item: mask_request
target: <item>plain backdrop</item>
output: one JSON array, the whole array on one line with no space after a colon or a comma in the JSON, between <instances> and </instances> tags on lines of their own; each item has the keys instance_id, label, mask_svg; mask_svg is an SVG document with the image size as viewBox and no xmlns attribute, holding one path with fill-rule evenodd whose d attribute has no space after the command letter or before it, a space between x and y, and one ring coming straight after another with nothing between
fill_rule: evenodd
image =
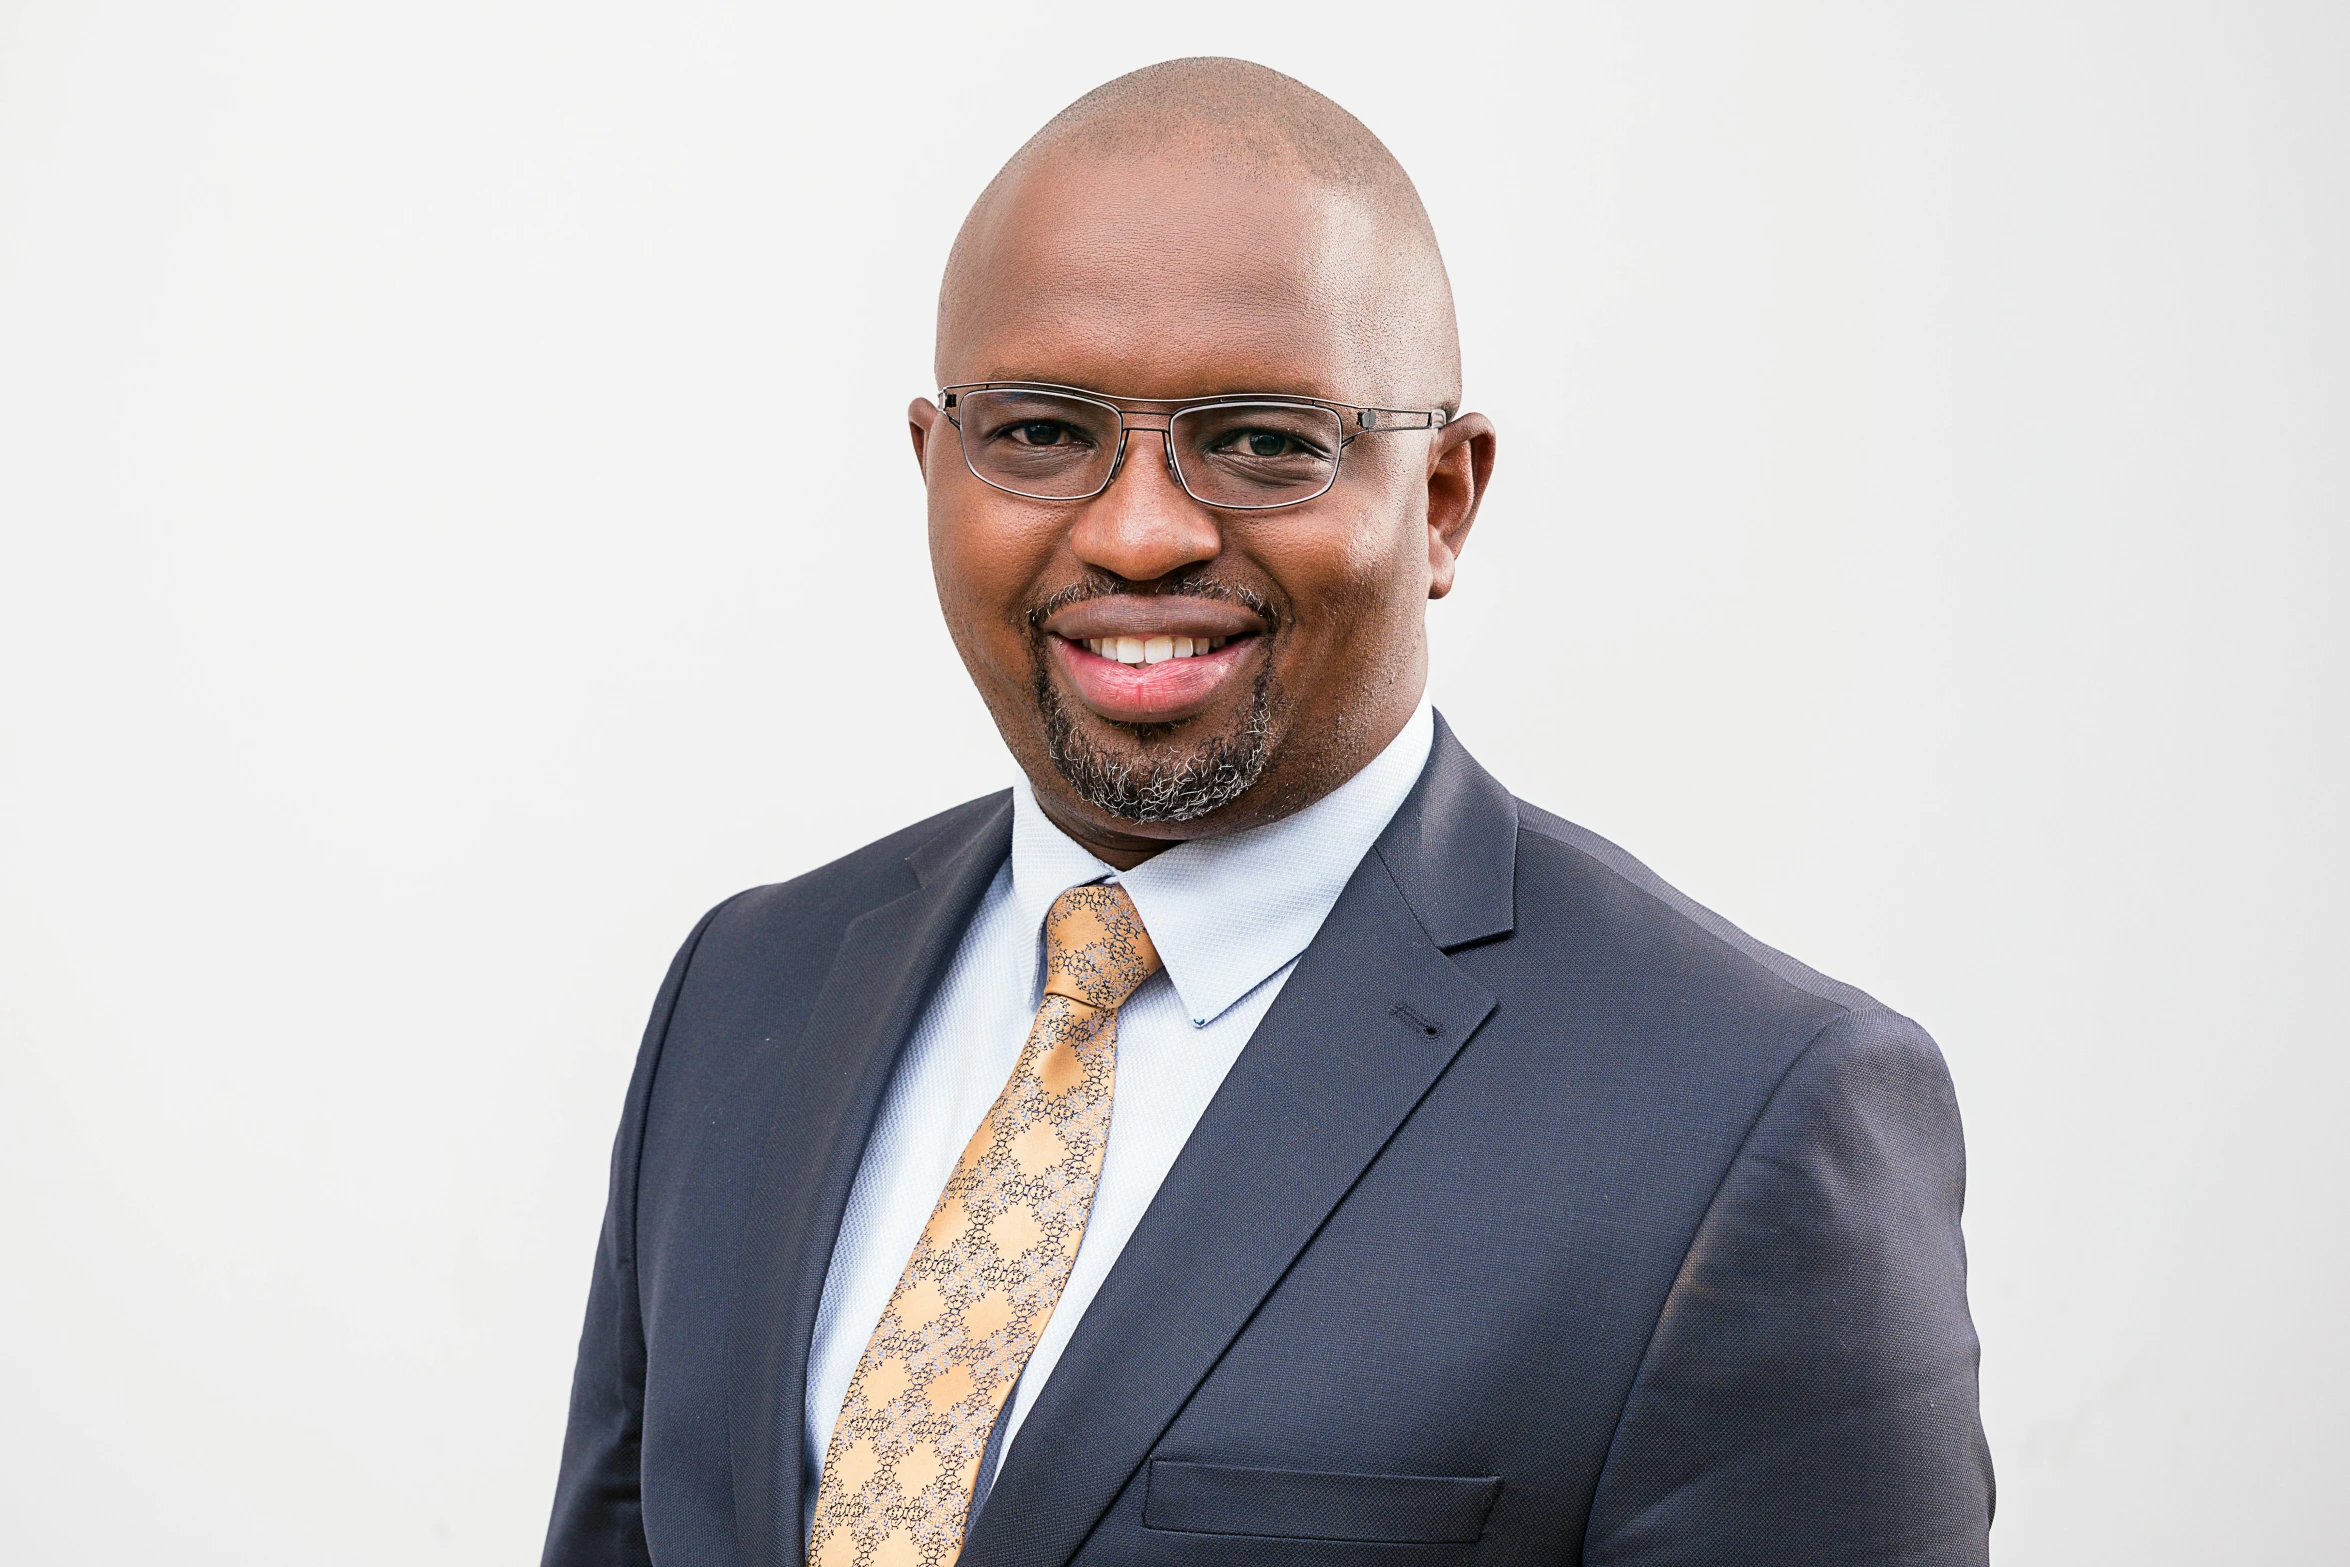
<instances>
[{"instance_id":1,"label":"plain backdrop","mask_svg":"<svg viewBox=\"0 0 2350 1567\"><path fill-rule=\"evenodd\" d=\"M1010 766L938 623L902 409L926 390L936 271L969 199L1032 128L1097 81L1174 53L1241 53L1302 77L1363 116L1416 174L1446 246L1464 318L1470 404L1498 420L1502 462L1453 599L1434 607L1436 701L1514 790L1611 836L1737 923L1923 1020L1945 1047L1968 1122L1972 1277L2005 1564L2338 1561L2350 1394L2343 635L2350 346L2350 10L2334 4L875 6L496 0L339 4L0 3L0 1503L10 1563L508 1563L536 1558L616 1115L645 1011L672 949L704 908L1006 781Z\"/></svg>"}]
</instances>

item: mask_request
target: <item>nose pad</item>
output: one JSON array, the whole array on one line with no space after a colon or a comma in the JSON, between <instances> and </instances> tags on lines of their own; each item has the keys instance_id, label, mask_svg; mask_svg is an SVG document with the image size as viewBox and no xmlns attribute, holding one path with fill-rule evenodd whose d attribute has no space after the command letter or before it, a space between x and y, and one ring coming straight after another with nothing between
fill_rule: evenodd
<instances>
[{"instance_id":1,"label":"nose pad","mask_svg":"<svg viewBox=\"0 0 2350 1567\"><path fill-rule=\"evenodd\" d=\"M1162 438L1162 457L1170 481L1175 487L1188 493L1174 458L1171 427L1166 426L1130 426L1122 433L1119 447L1107 484L1115 481L1123 467L1127 452L1127 442L1136 434L1159 434Z\"/></svg>"},{"instance_id":2,"label":"nose pad","mask_svg":"<svg viewBox=\"0 0 2350 1567\"><path fill-rule=\"evenodd\" d=\"M1171 426L1140 426L1130 425L1122 430L1110 473L1102 484L1103 492L1120 477L1128 452L1128 443L1135 434L1155 434L1162 436L1162 457L1171 484L1186 495L1190 494L1178 467L1173 450Z\"/></svg>"}]
</instances>

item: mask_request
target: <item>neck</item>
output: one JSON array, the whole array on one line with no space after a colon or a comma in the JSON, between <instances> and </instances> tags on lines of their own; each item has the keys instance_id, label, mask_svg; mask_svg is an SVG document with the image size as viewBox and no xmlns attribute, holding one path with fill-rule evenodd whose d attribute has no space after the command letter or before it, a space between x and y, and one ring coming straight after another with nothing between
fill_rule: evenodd
<instances>
[{"instance_id":1,"label":"neck","mask_svg":"<svg viewBox=\"0 0 2350 1567\"><path fill-rule=\"evenodd\" d=\"M1074 820L1042 791L1037 790L1037 802L1045 817L1066 836L1103 862L1120 871L1129 870L1185 840L1177 838L1152 838L1107 830Z\"/></svg>"}]
</instances>

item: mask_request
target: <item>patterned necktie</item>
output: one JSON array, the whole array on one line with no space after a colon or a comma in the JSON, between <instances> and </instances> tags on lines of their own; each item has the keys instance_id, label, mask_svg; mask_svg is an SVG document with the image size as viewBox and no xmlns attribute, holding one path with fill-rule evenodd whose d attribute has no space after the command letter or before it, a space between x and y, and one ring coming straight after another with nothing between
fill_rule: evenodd
<instances>
[{"instance_id":1,"label":"patterned necktie","mask_svg":"<svg viewBox=\"0 0 2350 1567\"><path fill-rule=\"evenodd\" d=\"M857 1366L828 1444L808 1554L815 1567L947 1567L959 1556L978 1469L993 1427L1060 1298L1084 1233L1105 1156L1114 1081L1117 1008L1162 964L1125 889L1098 884L1070 888L1053 903L1045 922L1045 994L1011 1076L958 1161Z\"/></svg>"}]
</instances>

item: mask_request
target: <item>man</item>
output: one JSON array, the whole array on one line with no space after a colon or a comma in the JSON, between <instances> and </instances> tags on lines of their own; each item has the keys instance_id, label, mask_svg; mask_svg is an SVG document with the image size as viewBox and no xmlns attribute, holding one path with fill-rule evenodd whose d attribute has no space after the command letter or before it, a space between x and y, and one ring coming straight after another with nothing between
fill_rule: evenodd
<instances>
[{"instance_id":1,"label":"man","mask_svg":"<svg viewBox=\"0 0 2350 1567\"><path fill-rule=\"evenodd\" d=\"M1453 304L1425 211L1393 157L1336 104L1258 66L1176 61L1109 83L1045 127L983 193L952 251L940 299L936 398L911 407L941 608L1024 778L798 879L723 903L691 934L662 988L622 1118L546 1562L837 1563L1978 1563L1991 1497L1965 1296L1958 1117L1936 1047L1913 1023L1741 935L1602 840L1505 793L1425 707L1425 603L1448 592L1495 457L1490 423L1461 412Z\"/></svg>"}]
</instances>

